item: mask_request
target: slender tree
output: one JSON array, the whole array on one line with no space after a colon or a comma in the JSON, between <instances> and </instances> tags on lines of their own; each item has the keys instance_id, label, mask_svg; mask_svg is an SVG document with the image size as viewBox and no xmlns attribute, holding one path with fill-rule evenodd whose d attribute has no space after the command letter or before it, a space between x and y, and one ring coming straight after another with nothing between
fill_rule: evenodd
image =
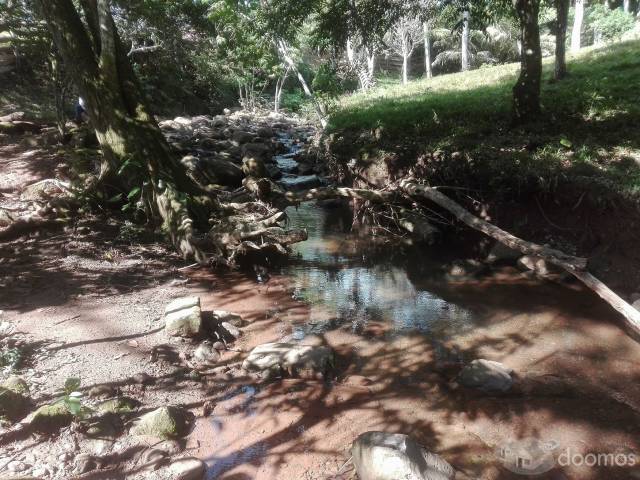
<instances>
[{"instance_id":1,"label":"slender tree","mask_svg":"<svg viewBox=\"0 0 640 480\"><path fill-rule=\"evenodd\" d=\"M467 71L470 67L469 42L470 34L470 13L468 9L465 9L462 14L462 25L461 48L461 67L462 71Z\"/></svg>"},{"instance_id":2,"label":"slender tree","mask_svg":"<svg viewBox=\"0 0 640 480\"><path fill-rule=\"evenodd\" d=\"M581 46L581 38L582 26L584 15L584 0L575 0L574 22L572 31L571 40L571 51L576 52L580 50Z\"/></svg>"},{"instance_id":3,"label":"slender tree","mask_svg":"<svg viewBox=\"0 0 640 480\"><path fill-rule=\"evenodd\" d=\"M424 54L425 56L425 74L426 78L432 78L433 75L432 70L431 47L431 37L430 33L431 29L430 22L424 20L423 25Z\"/></svg>"},{"instance_id":4,"label":"slender tree","mask_svg":"<svg viewBox=\"0 0 640 480\"><path fill-rule=\"evenodd\" d=\"M539 22L538 18L540 5L540 0L511 0L519 21L522 45L520 74L516 84L513 89L513 104L514 120L520 123L534 118L540 114L540 89L542 69L542 57L540 39Z\"/></svg>"},{"instance_id":5,"label":"slender tree","mask_svg":"<svg viewBox=\"0 0 640 480\"><path fill-rule=\"evenodd\" d=\"M560 80L566 76L567 69L566 64L566 38L570 0L555 0L556 14L556 19L555 34L556 38L555 53L555 62L554 77L556 80Z\"/></svg>"}]
</instances>

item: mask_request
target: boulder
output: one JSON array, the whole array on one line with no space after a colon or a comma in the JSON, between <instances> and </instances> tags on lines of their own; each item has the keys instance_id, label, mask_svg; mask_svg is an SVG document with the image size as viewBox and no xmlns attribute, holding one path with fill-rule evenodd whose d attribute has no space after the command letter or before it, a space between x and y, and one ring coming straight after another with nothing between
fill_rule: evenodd
<instances>
[{"instance_id":1,"label":"boulder","mask_svg":"<svg viewBox=\"0 0 640 480\"><path fill-rule=\"evenodd\" d=\"M351 451L354 465L359 480L452 480L455 476L455 472L452 466L439 456L428 451L408 435L373 431L361 434L353 443Z\"/></svg>"},{"instance_id":2,"label":"boulder","mask_svg":"<svg viewBox=\"0 0 640 480\"><path fill-rule=\"evenodd\" d=\"M251 142L255 137L255 135L249 132L238 130L233 133L231 137L233 142L237 145L245 144Z\"/></svg>"},{"instance_id":3,"label":"boulder","mask_svg":"<svg viewBox=\"0 0 640 480\"><path fill-rule=\"evenodd\" d=\"M488 393L503 393L508 391L513 385L513 380L512 376L513 370L498 362L482 359L476 359L462 369L458 377L459 383L465 387L479 390Z\"/></svg>"},{"instance_id":4,"label":"boulder","mask_svg":"<svg viewBox=\"0 0 640 480\"><path fill-rule=\"evenodd\" d=\"M311 175L305 176L284 177L279 181L285 189L292 190L303 190L310 189L318 187L322 185L322 180L316 175Z\"/></svg>"},{"instance_id":5,"label":"boulder","mask_svg":"<svg viewBox=\"0 0 640 480\"><path fill-rule=\"evenodd\" d=\"M96 410L103 413L112 413L116 414L125 413L129 413L137 409L140 404L137 400L127 397L117 397L112 399L107 400L97 405Z\"/></svg>"},{"instance_id":6,"label":"boulder","mask_svg":"<svg viewBox=\"0 0 640 480\"><path fill-rule=\"evenodd\" d=\"M272 128L267 126L263 126L263 127L258 128L256 133L259 137L266 138L271 138L275 136L275 132Z\"/></svg>"},{"instance_id":7,"label":"boulder","mask_svg":"<svg viewBox=\"0 0 640 480\"><path fill-rule=\"evenodd\" d=\"M632 303L632 308L633 306L636 310L640 311L640 299L638 300L637 300Z\"/></svg>"},{"instance_id":8,"label":"boulder","mask_svg":"<svg viewBox=\"0 0 640 480\"><path fill-rule=\"evenodd\" d=\"M257 159L266 162L270 162L273 156L273 152L272 148L268 145L263 143L249 143L242 146L241 150L241 155L244 157L248 157Z\"/></svg>"},{"instance_id":9,"label":"boulder","mask_svg":"<svg viewBox=\"0 0 640 480\"><path fill-rule=\"evenodd\" d=\"M12 384L10 387L4 386L0 387L0 420L3 420L13 422L19 420L28 413L30 406L30 399L18 391L13 390L15 388Z\"/></svg>"},{"instance_id":10,"label":"boulder","mask_svg":"<svg viewBox=\"0 0 640 480\"><path fill-rule=\"evenodd\" d=\"M242 171L247 177L262 178L267 177L268 173L266 169L264 161L262 159L251 156L245 156L242 161Z\"/></svg>"},{"instance_id":11,"label":"boulder","mask_svg":"<svg viewBox=\"0 0 640 480\"><path fill-rule=\"evenodd\" d=\"M238 314L223 310L214 310L213 313L214 320L220 323L225 322L230 324L236 327L242 327L244 324L243 318Z\"/></svg>"},{"instance_id":12,"label":"boulder","mask_svg":"<svg viewBox=\"0 0 640 480\"><path fill-rule=\"evenodd\" d=\"M244 370L262 372L269 376L282 374L283 370L293 376L301 376L321 374L325 374L333 367L333 353L330 348L323 346L315 346L278 342L259 345L252 350L244 361L242 366Z\"/></svg>"},{"instance_id":13,"label":"boulder","mask_svg":"<svg viewBox=\"0 0 640 480\"><path fill-rule=\"evenodd\" d=\"M282 170L275 164L266 164L267 175L272 179L275 180L281 179L283 174L282 175Z\"/></svg>"},{"instance_id":14,"label":"boulder","mask_svg":"<svg viewBox=\"0 0 640 480\"><path fill-rule=\"evenodd\" d=\"M220 326L222 330L222 336L227 338L231 337L234 340L242 336L242 331L235 326L229 323L225 322L221 322Z\"/></svg>"},{"instance_id":15,"label":"boulder","mask_svg":"<svg viewBox=\"0 0 640 480\"><path fill-rule=\"evenodd\" d=\"M192 420L192 415L187 411L177 407L168 406L159 408L139 417L134 425L131 429L130 434L137 436L149 436L161 439L168 439L182 437L189 433Z\"/></svg>"},{"instance_id":16,"label":"boulder","mask_svg":"<svg viewBox=\"0 0 640 480\"><path fill-rule=\"evenodd\" d=\"M235 188L240 186L244 176L241 168L230 161L219 157L209 157L199 159L197 167L209 184L220 185Z\"/></svg>"},{"instance_id":17,"label":"boulder","mask_svg":"<svg viewBox=\"0 0 640 480\"><path fill-rule=\"evenodd\" d=\"M25 396L29 394L29 389L28 385L26 381L20 377L16 376L10 376L2 385L2 387L15 393L21 395Z\"/></svg>"},{"instance_id":18,"label":"boulder","mask_svg":"<svg viewBox=\"0 0 640 480\"><path fill-rule=\"evenodd\" d=\"M63 402L59 402L50 405L46 405L41 407L34 413L30 423L32 429L36 432L44 434L52 434L57 432L61 429L71 424L73 420L73 416L69 411Z\"/></svg>"},{"instance_id":19,"label":"boulder","mask_svg":"<svg viewBox=\"0 0 640 480\"><path fill-rule=\"evenodd\" d=\"M200 364L205 365L216 365L220 358L220 354L214 347L210 341L206 341L199 344L196 348L193 353L193 359Z\"/></svg>"},{"instance_id":20,"label":"boulder","mask_svg":"<svg viewBox=\"0 0 640 480\"><path fill-rule=\"evenodd\" d=\"M202 322L200 304L200 299L197 297L184 297L173 301L165 308L165 329L168 334L172 336L193 337L197 335L200 331Z\"/></svg>"},{"instance_id":21,"label":"boulder","mask_svg":"<svg viewBox=\"0 0 640 480\"><path fill-rule=\"evenodd\" d=\"M172 480L201 480L204 478L206 471L206 464L200 459L193 457L186 457L173 461L169 467Z\"/></svg>"}]
</instances>

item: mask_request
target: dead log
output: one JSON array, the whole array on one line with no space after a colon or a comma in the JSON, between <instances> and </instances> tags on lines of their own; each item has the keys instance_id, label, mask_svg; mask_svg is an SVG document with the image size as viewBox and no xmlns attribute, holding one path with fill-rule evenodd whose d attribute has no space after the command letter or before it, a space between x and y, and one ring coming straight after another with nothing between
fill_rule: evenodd
<instances>
[{"instance_id":1,"label":"dead log","mask_svg":"<svg viewBox=\"0 0 640 480\"><path fill-rule=\"evenodd\" d=\"M586 271L587 259L569 255L557 250L520 239L492 224L473 215L464 208L434 188L420 185L412 181L404 181L400 183L401 190L411 197L420 197L430 200L451 213L459 220L472 228L482 232L509 247L529 255L536 255L564 269L582 282L622 315L626 326L635 336L640 338L640 312L630 305L594 276Z\"/></svg>"}]
</instances>

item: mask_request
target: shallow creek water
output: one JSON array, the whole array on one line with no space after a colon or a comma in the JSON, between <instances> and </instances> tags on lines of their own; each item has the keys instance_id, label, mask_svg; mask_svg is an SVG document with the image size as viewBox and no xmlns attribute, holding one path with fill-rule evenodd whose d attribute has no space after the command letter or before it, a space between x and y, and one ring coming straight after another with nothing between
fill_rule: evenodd
<instances>
[{"instance_id":1,"label":"shallow creek water","mask_svg":"<svg viewBox=\"0 0 640 480\"><path fill-rule=\"evenodd\" d=\"M356 435L371 429L405 432L442 455L456 467L472 472L471 478L500 480L520 478L500 468L489 446L528 436L555 440L565 445L582 445L587 437L590 449L608 443L635 445L639 431L626 431L636 407L603 411L600 401L609 402L605 394L564 392L561 399L545 393L525 397L477 399L451 387L457 368L475 358L487 358L503 362L525 377L554 379L558 384L579 379L587 393L593 385L604 386L635 405L640 392L634 385L640 352L619 328L610 309L577 283L560 284L538 280L512 267L494 268L476 276L455 279L448 275L455 260L468 257L468 250L448 243L435 247L419 247L373 238L370 233L352 227L352 213L346 208L326 208L311 202L287 209L290 228L307 228L308 240L294 246L290 260L271 274L287 286L274 304L280 308L274 320L257 323L245 338L245 348L276 339L297 341L318 333L340 358L336 378L320 382L292 379L232 388L216 408L215 426L204 422L201 437L210 439L202 453L209 465L207 479L307 479L348 478L334 475L349 457L348 448ZM289 144L291 154L275 158L286 174L281 182L296 185L295 145ZM572 478L599 479L601 471L572 471ZM623 361L609 355L611 351L623 352ZM629 478L610 474L607 478Z\"/></svg>"}]
</instances>

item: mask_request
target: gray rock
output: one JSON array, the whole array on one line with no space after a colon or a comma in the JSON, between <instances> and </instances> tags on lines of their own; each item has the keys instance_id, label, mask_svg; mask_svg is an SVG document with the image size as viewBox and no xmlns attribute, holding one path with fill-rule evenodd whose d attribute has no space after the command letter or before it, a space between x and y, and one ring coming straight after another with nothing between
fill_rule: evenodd
<instances>
[{"instance_id":1,"label":"gray rock","mask_svg":"<svg viewBox=\"0 0 640 480\"><path fill-rule=\"evenodd\" d=\"M637 300L632 303L632 308L633 306L636 310L640 311L640 299L638 300Z\"/></svg>"},{"instance_id":2,"label":"gray rock","mask_svg":"<svg viewBox=\"0 0 640 480\"><path fill-rule=\"evenodd\" d=\"M200 298L193 296L191 297L185 297L177 298L170 302L165 308L165 315L179 310L186 309L190 308L195 306L200 307Z\"/></svg>"},{"instance_id":3,"label":"gray rock","mask_svg":"<svg viewBox=\"0 0 640 480\"><path fill-rule=\"evenodd\" d=\"M293 376L304 376L308 374L326 374L333 365L333 352L329 347L277 342L259 345L252 350L242 364L243 370L263 372L269 375L278 374L286 371Z\"/></svg>"},{"instance_id":4,"label":"gray rock","mask_svg":"<svg viewBox=\"0 0 640 480\"><path fill-rule=\"evenodd\" d=\"M273 150L269 145L262 143L248 143L243 145L241 149L241 154L245 157L255 158L266 162L270 161L273 155Z\"/></svg>"},{"instance_id":5,"label":"gray rock","mask_svg":"<svg viewBox=\"0 0 640 480\"><path fill-rule=\"evenodd\" d=\"M200 158L198 164L199 171L209 184L214 184L236 188L240 186L244 175L240 167L229 161L219 156L215 157Z\"/></svg>"},{"instance_id":6,"label":"gray rock","mask_svg":"<svg viewBox=\"0 0 640 480\"><path fill-rule=\"evenodd\" d=\"M482 359L476 359L462 369L459 375L458 379L461 385L468 388L477 389L487 393L502 393L507 391L513 386L513 379L511 375L514 371L498 362Z\"/></svg>"},{"instance_id":7,"label":"gray rock","mask_svg":"<svg viewBox=\"0 0 640 480\"><path fill-rule=\"evenodd\" d=\"M194 457L185 457L172 462L169 468L172 480L203 480L206 470L206 464L201 460Z\"/></svg>"},{"instance_id":8,"label":"gray rock","mask_svg":"<svg viewBox=\"0 0 640 480\"><path fill-rule=\"evenodd\" d=\"M87 454L80 454L76 456L74 464L74 473L77 475L81 475L90 471L97 469L98 465L95 459L91 455Z\"/></svg>"},{"instance_id":9,"label":"gray rock","mask_svg":"<svg viewBox=\"0 0 640 480\"><path fill-rule=\"evenodd\" d=\"M269 138L275 136L274 130L271 127L266 126L258 128L257 133L258 137Z\"/></svg>"},{"instance_id":10,"label":"gray rock","mask_svg":"<svg viewBox=\"0 0 640 480\"><path fill-rule=\"evenodd\" d=\"M235 339L239 338L242 334L242 331L233 325L227 322L221 322L220 326L221 326L223 330L223 334L227 334Z\"/></svg>"},{"instance_id":11,"label":"gray rock","mask_svg":"<svg viewBox=\"0 0 640 480\"><path fill-rule=\"evenodd\" d=\"M194 337L200 332L202 321L201 316L200 301L198 297L184 297L173 301L165 308L165 329L168 334L172 336L189 337Z\"/></svg>"},{"instance_id":12,"label":"gray rock","mask_svg":"<svg viewBox=\"0 0 640 480\"><path fill-rule=\"evenodd\" d=\"M296 176L288 177L286 176L281 179L280 182L285 189L292 190L304 190L318 187L322 185L322 180L316 175L309 175L307 176Z\"/></svg>"},{"instance_id":13,"label":"gray rock","mask_svg":"<svg viewBox=\"0 0 640 480\"><path fill-rule=\"evenodd\" d=\"M219 353L209 341L205 341L198 345L194 351L193 356L194 360L199 363L205 365L215 365L219 361L220 357Z\"/></svg>"},{"instance_id":14,"label":"gray rock","mask_svg":"<svg viewBox=\"0 0 640 480\"><path fill-rule=\"evenodd\" d=\"M192 415L187 411L177 407L161 407L138 418L130 433L137 436L149 436L164 439L170 439L185 436L189 432Z\"/></svg>"},{"instance_id":15,"label":"gray rock","mask_svg":"<svg viewBox=\"0 0 640 480\"><path fill-rule=\"evenodd\" d=\"M283 177L282 170L275 164L266 164L266 168L268 176L273 180L277 180Z\"/></svg>"},{"instance_id":16,"label":"gray rock","mask_svg":"<svg viewBox=\"0 0 640 480\"><path fill-rule=\"evenodd\" d=\"M16 376L10 376L2 385L2 387L15 393L20 395L27 396L29 393L29 388L27 382L23 378Z\"/></svg>"},{"instance_id":17,"label":"gray rock","mask_svg":"<svg viewBox=\"0 0 640 480\"><path fill-rule=\"evenodd\" d=\"M238 314L223 310L213 310L213 316L216 321L220 323L225 322L230 324L236 327L242 327L244 324L243 318Z\"/></svg>"},{"instance_id":18,"label":"gray rock","mask_svg":"<svg viewBox=\"0 0 640 480\"><path fill-rule=\"evenodd\" d=\"M149 448L144 451L140 457L140 462L145 470L156 470L162 466L163 464L168 463L168 455L166 451L160 449L154 448Z\"/></svg>"},{"instance_id":19,"label":"gray rock","mask_svg":"<svg viewBox=\"0 0 640 480\"><path fill-rule=\"evenodd\" d=\"M429 452L409 436L401 434L395 434L383 432L367 432L360 435L353 443L351 451L354 465L359 480L452 480L455 476L455 472L451 465L439 456Z\"/></svg>"},{"instance_id":20,"label":"gray rock","mask_svg":"<svg viewBox=\"0 0 640 480\"><path fill-rule=\"evenodd\" d=\"M242 161L242 171L246 176L250 177L259 178L263 178L268 176L267 170L264 162L262 159L248 156L245 156Z\"/></svg>"},{"instance_id":21,"label":"gray rock","mask_svg":"<svg viewBox=\"0 0 640 480\"><path fill-rule=\"evenodd\" d=\"M249 132L238 130L233 133L231 138L234 143L239 144L243 144L251 142L255 137L255 135Z\"/></svg>"}]
</instances>

